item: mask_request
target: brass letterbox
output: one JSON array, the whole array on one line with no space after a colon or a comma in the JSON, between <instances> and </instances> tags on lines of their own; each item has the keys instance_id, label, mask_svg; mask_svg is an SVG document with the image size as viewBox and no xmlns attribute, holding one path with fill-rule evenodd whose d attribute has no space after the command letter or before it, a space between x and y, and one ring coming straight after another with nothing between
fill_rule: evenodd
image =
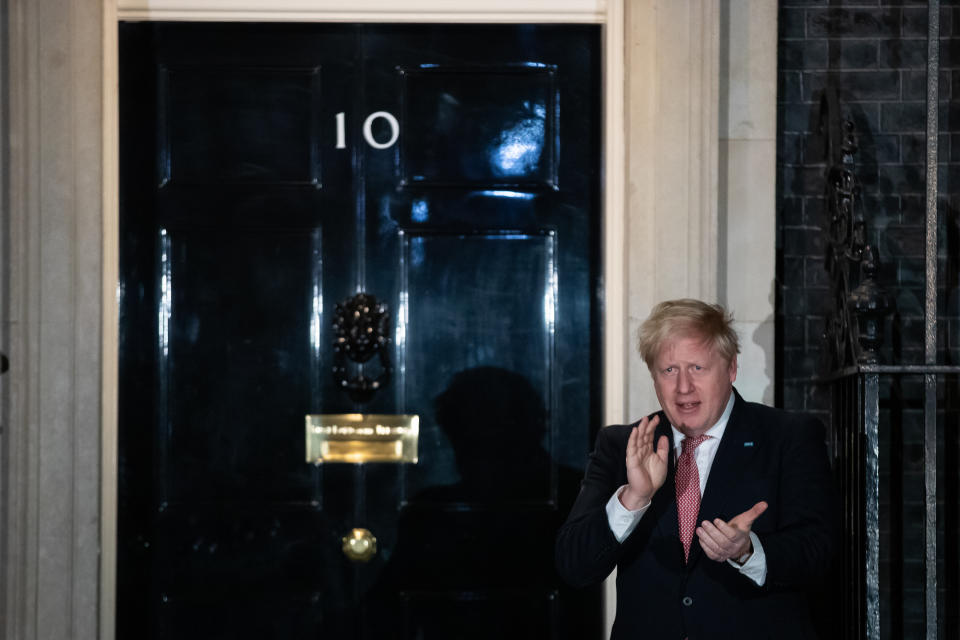
<instances>
[{"instance_id":1,"label":"brass letterbox","mask_svg":"<svg viewBox=\"0 0 960 640\"><path fill-rule=\"evenodd\" d=\"M342 463L392 462L416 463L418 459L419 415L358 414L307 414L306 419L306 461L314 464L335 462Z\"/></svg>"}]
</instances>

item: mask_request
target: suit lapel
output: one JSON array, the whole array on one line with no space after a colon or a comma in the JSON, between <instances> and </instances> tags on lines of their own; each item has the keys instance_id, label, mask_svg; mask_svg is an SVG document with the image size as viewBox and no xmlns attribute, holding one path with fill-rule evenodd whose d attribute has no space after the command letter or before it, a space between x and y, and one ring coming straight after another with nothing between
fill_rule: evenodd
<instances>
[{"instance_id":1,"label":"suit lapel","mask_svg":"<svg viewBox=\"0 0 960 640\"><path fill-rule=\"evenodd\" d=\"M714 519L722 514L724 507L745 469L749 467L756 450L754 432L755 426L751 424L745 415L746 409L745 402L734 389L735 404L711 466L704 494L702 498L697 522ZM692 566L702 553L698 539L695 534L692 546L688 566ZM738 514L725 514L727 519Z\"/></svg>"},{"instance_id":2,"label":"suit lapel","mask_svg":"<svg viewBox=\"0 0 960 640\"><path fill-rule=\"evenodd\" d=\"M675 474L676 464L672 430L669 421L664 413L660 413L660 420L655 437L655 442L659 440L661 435L666 436L668 440L668 466L667 475L663 485L657 494L668 504L663 515L659 520L657 527L661 536L671 536L676 539L679 545L679 527L675 494Z\"/></svg>"}]
</instances>

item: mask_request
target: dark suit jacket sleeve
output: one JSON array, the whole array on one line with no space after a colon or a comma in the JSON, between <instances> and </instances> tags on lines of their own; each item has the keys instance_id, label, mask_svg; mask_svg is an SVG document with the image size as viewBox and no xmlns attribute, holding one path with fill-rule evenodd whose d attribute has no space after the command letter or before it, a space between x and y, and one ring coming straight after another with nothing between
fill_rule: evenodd
<instances>
[{"instance_id":1,"label":"dark suit jacket sleeve","mask_svg":"<svg viewBox=\"0 0 960 640\"><path fill-rule=\"evenodd\" d=\"M824 443L824 432L820 422L807 416L795 416L791 427L785 430L786 440L780 452L779 503L776 528L768 533L756 532L766 554L767 570L766 584L771 588L784 587L799 587L817 582L830 570L836 548L839 525L836 494Z\"/></svg>"},{"instance_id":2,"label":"dark suit jacket sleeve","mask_svg":"<svg viewBox=\"0 0 960 640\"><path fill-rule=\"evenodd\" d=\"M615 538L609 526L605 506L616 489L626 483L625 460L625 449L631 426L612 426L601 429L597 437L596 444L587 466L580 492L567 520L558 533L555 550L557 569L563 579L574 586L585 586L597 583L606 578L616 565L623 547Z\"/></svg>"}]
</instances>

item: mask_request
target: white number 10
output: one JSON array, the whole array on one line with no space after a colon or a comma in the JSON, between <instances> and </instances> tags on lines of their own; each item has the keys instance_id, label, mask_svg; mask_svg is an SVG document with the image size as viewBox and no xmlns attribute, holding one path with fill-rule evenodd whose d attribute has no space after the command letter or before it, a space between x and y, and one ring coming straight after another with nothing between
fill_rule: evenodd
<instances>
[{"instance_id":1,"label":"white number 10","mask_svg":"<svg viewBox=\"0 0 960 640\"><path fill-rule=\"evenodd\" d=\"M399 136L399 124L396 118L390 113L386 111L377 111L369 115L364 122L362 129L363 136L368 145L376 149L385 149L389 148L395 144ZM372 130L373 122L379 118L386 120L391 129L391 137L385 142L379 142L374 138ZM340 112L335 115L336 121L336 149L346 149L345 112Z\"/></svg>"}]
</instances>

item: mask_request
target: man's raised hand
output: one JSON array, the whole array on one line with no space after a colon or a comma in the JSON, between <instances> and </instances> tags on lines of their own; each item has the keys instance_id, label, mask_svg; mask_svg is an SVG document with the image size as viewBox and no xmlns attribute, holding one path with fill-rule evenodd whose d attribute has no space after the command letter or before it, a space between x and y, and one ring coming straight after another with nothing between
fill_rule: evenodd
<instances>
[{"instance_id":1,"label":"man's raised hand","mask_svg":"<svg viewBox=\"0 0 960 640\"><path fill-rule=\"evenodd\" d=\"M636 510L645 506L650 502L654 494L664 483L667 472L668 441L666 436L660 436L654 449L655 430L659 422L659 416L655 416L651 419L645 417L640 421L639 425L632 430L626 447L626 466L628 485L620 494L619 499L622 505L629 510Z\"/></svg>"}]
</instances>

